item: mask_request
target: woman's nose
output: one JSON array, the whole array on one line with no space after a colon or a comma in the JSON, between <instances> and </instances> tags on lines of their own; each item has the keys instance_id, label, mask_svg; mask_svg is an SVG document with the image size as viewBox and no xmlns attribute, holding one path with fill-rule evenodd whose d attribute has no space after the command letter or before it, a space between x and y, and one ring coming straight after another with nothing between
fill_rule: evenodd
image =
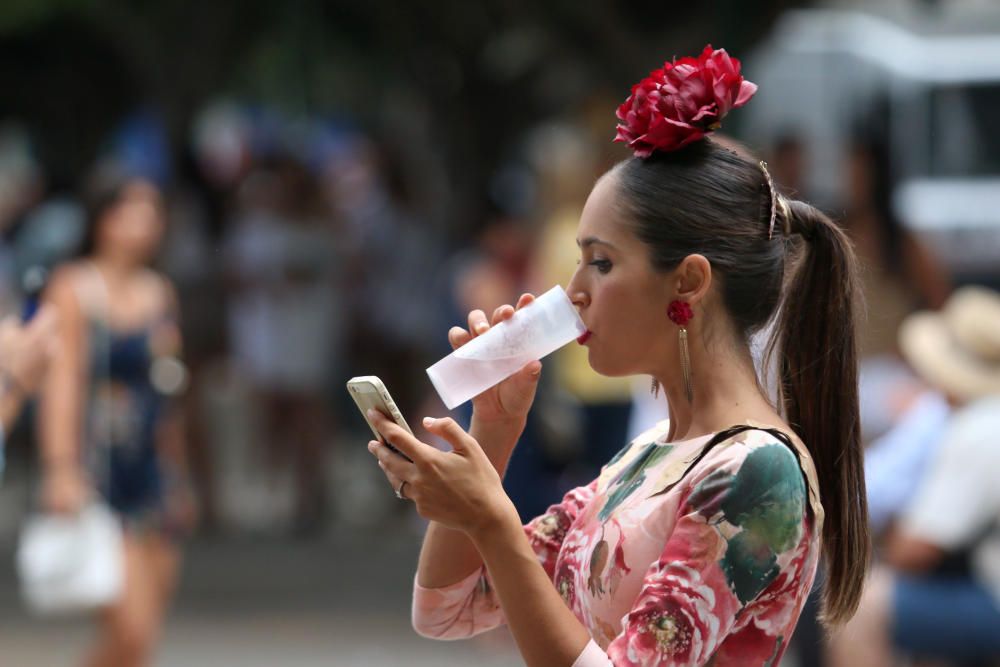
<instances>
[{"instance_id":1,"label":"woman's nose","mask_svg":"<svg viewBox=\"0 0 1000 667\"><path fill-rule=\"evenodd\" d=\"M580 268L579 265L566 286L566 292L573 305L580 309L584 308L589 301L587 294L581 287L580 274Z\"/></svg>"}]
</instances>

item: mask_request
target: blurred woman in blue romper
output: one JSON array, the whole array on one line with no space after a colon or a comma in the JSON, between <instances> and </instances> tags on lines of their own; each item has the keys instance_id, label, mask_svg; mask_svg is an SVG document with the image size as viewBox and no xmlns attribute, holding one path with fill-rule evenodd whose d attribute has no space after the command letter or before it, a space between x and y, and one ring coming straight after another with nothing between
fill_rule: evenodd
<instances>
[{"instance_id":1,"label":"blurred woman in blue romper","mask_svg":"<svg viewBox=\"0 0 1000 667\"><path fill-rule=\"evenodd\" d=\"M178 538L193 522L193 504L186 480L182 424L168 398L184 384L184 367L179 363L180 343L175 292L166 278L147 267L157 252L164 230L164 202L154 184L109 168L95 173L87 193L89 227L82 258L57 269L44 295L58 313L59 347L41 395L39 431L43 476L43 502L49 511L71 513L93 498L102 498L121 519L124 530L124 587L119 600L99 613L100 628L95 644L84 665L149 665L175 583L180 557Z\"/></svg>"}]
</instances>

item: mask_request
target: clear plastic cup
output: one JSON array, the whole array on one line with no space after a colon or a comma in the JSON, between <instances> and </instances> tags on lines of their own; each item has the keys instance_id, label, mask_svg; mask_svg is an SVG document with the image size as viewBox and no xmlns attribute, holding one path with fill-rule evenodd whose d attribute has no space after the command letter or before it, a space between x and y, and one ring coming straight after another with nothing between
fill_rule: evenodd
<instances>
[{"instance_id":1,"label":"clear plastic cup","mask_svg":"<svg viewBox=\"0 0 1000 667\"><path fill-rule=\"evenodd\" d=\"M562 287L556 286L539 297L532 303L516 312L513 317L494 326L484 334L473 339L427 369L428 376L448 409L453 409L512 375L530 362L541 358L577 339L587 331L577 311Z\"/></svg>"}]
</instances>

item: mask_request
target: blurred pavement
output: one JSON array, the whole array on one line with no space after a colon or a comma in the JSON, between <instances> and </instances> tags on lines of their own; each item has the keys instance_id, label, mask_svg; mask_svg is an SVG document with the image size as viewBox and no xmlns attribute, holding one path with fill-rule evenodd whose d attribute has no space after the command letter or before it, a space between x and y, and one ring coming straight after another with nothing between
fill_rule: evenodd
<instances>
[{"instance_id":1,"label":"blurred pavement","mask_svg":"<svg viewBox=\"0 0 1000 667\"><path fill-rule=\"evenodd\" d=\"M156 667L209 667L235 665L242 667L384 666L441 667L511 667L521 664L509 635L504 628L469 642L437 642L419 638L409 626L410 591L419 541L412 526L400 521L383 536L365 528L369 542L379 545L368 551L342 536L311 542L228 540L198 541L189 546L178 597L170 616ZM92 632L91 624L83 620L35 621L20 606L13 570L13 544L4 543L0 554L0 667L70 667L78 664Z\"/></svg>"}]
</instances>

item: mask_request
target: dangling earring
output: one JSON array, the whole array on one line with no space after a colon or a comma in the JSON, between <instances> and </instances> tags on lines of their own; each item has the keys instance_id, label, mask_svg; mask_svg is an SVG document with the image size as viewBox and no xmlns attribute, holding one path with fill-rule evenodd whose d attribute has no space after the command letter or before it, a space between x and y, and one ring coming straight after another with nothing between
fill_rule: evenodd
<instances>
[{"instance_id":1,"label":"dangling earring","mask_svg":"<svg viewBox=\"0 0 1000 667\"><path fill-rule=\"evenodd\" d=\"M681 364L686 393L689 403L693 402L693 391L688 340L688 332L686 326L693 317L693 312L689 303L682 301L673 301L668 308L668 316L679 328L679 339Z\"/></svg>"}]
</instances>

